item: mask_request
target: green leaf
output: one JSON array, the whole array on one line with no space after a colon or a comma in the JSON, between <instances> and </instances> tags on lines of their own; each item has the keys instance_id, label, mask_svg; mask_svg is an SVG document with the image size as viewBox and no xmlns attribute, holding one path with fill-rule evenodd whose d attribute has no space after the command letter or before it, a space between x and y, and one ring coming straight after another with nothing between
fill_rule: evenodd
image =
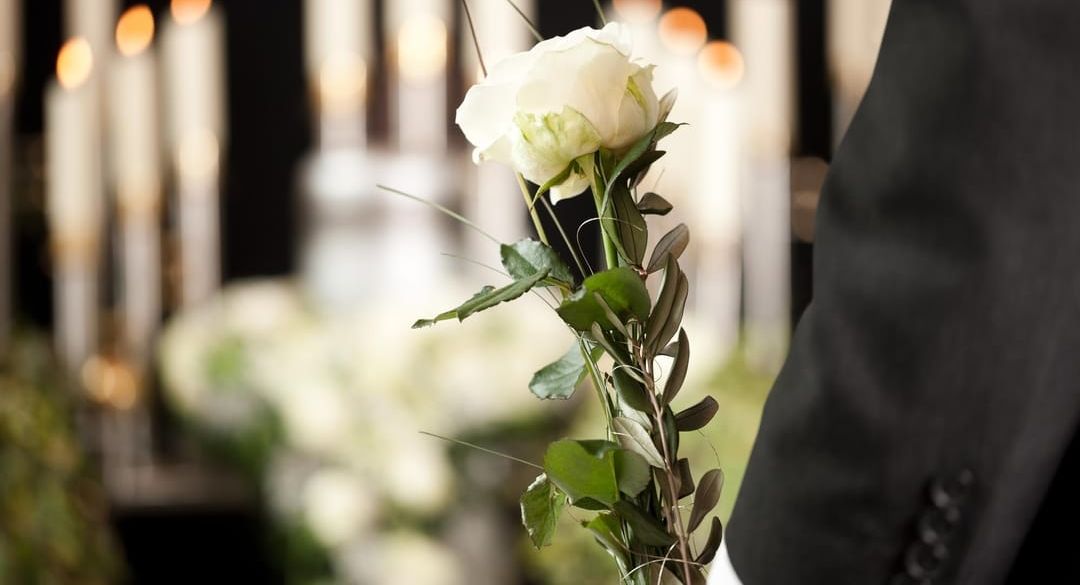
<instances>
[{"instance_id":1,"label":"green leaf","mask_svg":"<svg viewBox=\"0 0 1080 585\"><path fill-rule=\"evenodd\" d=\"M554 250L540 242L529 239L524 239L511 245L504 244L500 246L502 265L515 280L528 278L543 270L547 270L550 277L562 283L573 285L574 278L571 271Z\"/></svg>"},{"instance_id":2,"label":"green leaf","mask_svg":"<svg viewBox=\"0 0 1080 585\"><path fill-rule=\"evenodd\" d=\"M679 413L675 417L677 427L679 431L684 432L699 430L708 424L718 411L719 406L716 400L709 395L698 403Z\"/></svg>"},{"instance_id":3,"label":"green leaf","mask_svg":"<svg viewBox=\"0 0 1080 585\"><path fill-rule=\"evenodd\" d=\"M522 521L535 547L539 549L550 544L556 531L560 515L566 504L566 497L558 491L545 474L541 474L536 479L526 490L521 497L520 504Z\"/></svg>"},{"instance_id":4,"label":"green leaf","mask_svg":"<svg viewBox=\"0 0 1080 585\"><path fill-rule=\"evenodd\" d=\"M642 156L632 164L627 166L624 175L632 179L631 183L635 186L643 179L653 164L667 154L666 151L652 150Z\"/></svg>"},{"instance_id":5,"label":"green leaf","mask_svg":"<svg viewBox=\"0 0 1080 585\"><path fill-rule=\"evenodd\" d=\"M617 393L622 400L627 405L635 410L646 413L652 411L652 405L649 400L647 390L642 383L634 379L628 368L623 367L613 370L612 377Z\"/></svg>"},{"instance_id":6,"label":"green leaf","mask_svg":"<svg viewBox=\"0 0 1080 585\"><path fill-rule=\"evenodd\" d=\"M545 269L529 277L515 281L508 285L498 289L489 286L484 288L470 299L458 307L440 314L432 319L420 319L412 325L414 329L431 326L441 321L456 318L461 321L476 313L483 311L504 302L514 300L530 290L546 278L548 273Z\"/></svg>"},{"instance_id":7,"label":"green leaf","mask_svg":"<svg viewBox=\"0 0 1080 585\"><path fill-rule=\"evenodd\" d=\"M530 204L530 209L535 206L536 202L553 188L558 185L562 184L578 166L577 160L570 163L563 171L540 186L534 195Z\"/></svg>"},{"instance_id":8,"label":"green leaf","mask_svg":"<svg viewBox=\"0 0 1080 585\"><path fill-rule=\"evenodd\" d=\"M669 406L665 406L661 421L661 429L658 431L664 433L669 453L667 454L673 459L677 459L676 455L679 449L680 437L679 431L673 411Z\"/></svg>"},{"instance_id":9,"label":"green leaf","mask_svg":"<svg viewBox=\"0 0 1080 585\"><path fill-rule=\"evenodd\" d=\"M689 364L690 350L689 341L684 329L680 329L676 355L662 394L662 402L669 405L674 399L683 385L687 374Z\"/></svg>"},{"instance_id":10,"label":"green leaf","mask_svg":"<svg viewBox=\"0 0 1080 585\"><path fill-rule=\"evenodd\" d=\"M599 293L593 293L593 296L597 303L600 307L608 321L615 329L617 331L625 337L629 339L630 335L625 325L619 317L618 317Z\"/></svg>"},{"instance_id":11,"label":"green leaf","mask_svg":"<svg viewBox=\"0 0 1080 585\"><path fill-rule=\"evenodd\" d=\"M722 541L723 527L719 518L713 517L707 541L697 558L696 562L702 565L707 565L712 562L719 547Z\"/></svg>"},{"instance_id":12,"label":"green leaf","mask_svg":"<svg viewBox=\"0 0 1080 585\"><path fill-rule=\"evenodd\" d=\"M611 453L614 463L616 479L620 492L632 498L638 496L650 483L652 476L650 466L642 456L632 451L625 449L620 449Z\"/></svg>"},{"instance_id":13,"label":"green leaf","mask_svg":"<svg viewBox=\"0 0 1080 585\"><path fill-rule=\"evenodd\" d=\"M596 301L593 295L598 292L607 304L609 309L622 319L633 317L642 322L649 316L650 301L648 292L643 281L631 267L620 267L595 274L585 279L581 287L562 303L557 312L564 321L579 331L590 331L592 323L599 323L606 329L613 329L615 325L608 323L604 310Z\"/></svg>"},{"instance_id":14,"label":"green leaf","mask_svg":"<svg viewBox=\"0 0 1080 585\"><path fill-rule=\"evenodd\" d=\"M618 499L619 491L615 474L614 457L607 457L607 452L598 448L595 441L577 441L564 439L552 443L548 448L544 458L544 469L551 481L569 497L571 502L576 504L579 500L588 498L609 506L613 505Z\"/></svg>"},{"instance_id":15,"label":"green leaf","mask_svg":"<svg viewBox=\"0 0 1080 585\"><path fill-rule=\"evenodd\" d=\"M626 259L629 264L636 266L640 265L645 255L648 239L648 232L646 223L644 218L638 209L627 187L620 184L615 187L612 196L612 210L618 220L615 225L615 232L626 254Z\"/></svg>"},{"instance_id":16,"label":"green leaf","mask_svg":"<svg viewBox=\"0 0 1080 585\"><path fill-rule=\"evenodd\" d=\"M687 124L681 123L675 123L664 121L659 124L654 131L653 138L654 143L658 142L675 132L680 127Z\"/></svg>"},{"instance_id":17,"label":"green leaf","mask_svg":"<svg viewBox=\"0 0 1080 585\"><path fill-rule=\"evenodd\" d=\"M591 532L597 540L615 560L619 566L622 573L627 573L629 569L625 551L629 548L623 541L621 535L621 526L617 517L609 511L598 515L590 521L582 525Z\"/></svg>"},{"instance_id":18,"label":"green leaf","mask_svg":"<svg viewBox=\"0 0 1080 585\"><path fill-rule=\"evenodd\" d=\"M633 531L635 539L648 546L665 547L670 546L676 542L675 537L669 534L657 519L647 514L631 502L626 500L619 500L614 507L619 516L629 524Z\"/></svg>"},{"instance_id":19,"label":"green leaf","mask_svg":"<svg viewBox=\"0 0 1080 585\"><path fill-rule=\"evenodd\" d=\"M661 196L653 192L647 192L640 200L637 205L639 211L644 215L650 215L665 216L673 210L673 205Z\"/></svg>"},{"instance_id":20,"label":"green leaf","mask_svg":"<svg viewBox=\"0 0 1080 585\"><path fill-rule=\"evenodd\" d=\"M613 422L613 427L619 442L623 447L638 454L652 467L664 468L663 458L653 442L649 432L640 423L625 417L614 417Z\"/></svg>"},{"instance_id":21,"label":"green leaf","mask_svg":"<svg viewBox=\"0 0 1080 585\"><path fill-rule=\"evenodd\" d=\"M529 384L529 388L539 399L557 399L564 400L570 398L574 393L576 388L587 375L587 369L580 344L575 343L560 359L544 367L535 373ZM594 361L599 358L602 352L601 348L597 347L592 350Z\"/></svg>"},{"instance_id":22,"label":"green leaf","mask_svg":"<svg viewBox=\"0 0 1080 585\"><path fill-rule=\"evenodd\" d=\"M714 469L704 474L699 482L696 495L687 527L689 533L694 532L707 515L718 503L723 485L724 476L721 470Z\"/></svg>"},{"instance_id":23,"label":"green leaf","mask_svg":"<svg viewBox=\"0 0 1080 585\"><path fill-rule=\"evenodd\" d=\"M625 349L624 344L616 345L604 332L598 323L593 323L590 328L589 335L608 355L612 356L615 361L625 366L631 362L630 353Z\"/></svg>"},{"instance_id":24,"label":"green leaf","mask_svg":"<svg viewBox=\"0 0 1080 585\"><path fill-rule=\"evenodd\" d=\"M683 254L689 243L690 236L688 227L681 223L664 235L654 248L646 271L650 274L656 272L666 265L667 259L669 255L677 259Z\"/></svg>"}]
</instances>

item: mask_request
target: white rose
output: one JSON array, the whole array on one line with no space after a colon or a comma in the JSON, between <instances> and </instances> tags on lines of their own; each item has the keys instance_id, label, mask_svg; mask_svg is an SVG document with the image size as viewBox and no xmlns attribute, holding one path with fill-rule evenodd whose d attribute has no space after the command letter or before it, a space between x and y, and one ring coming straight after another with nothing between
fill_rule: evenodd
<instances>
[{"instance_id":1,"label":"white rose","mask_svg":"<svg viewBox=\"0 0 1080 585\"><path fill-rule=\"evenodd\" d=\"M491 160L510 165L532 183L543 184L558 176L573 162L577 163L569 177L550 191L555 202L581 193L590 186L592 171L592 155L601 148L616 150L628 147L654 128L660 116L658 100L652 85L652 66L631 62L629 32L619 23L611 23L601 30L582 28L567 35L542 41L527 52L513 55L494 65L485 79L470 89L457 112L456 121L475 148L475 162Z\"/></svg>"}]
</instances>

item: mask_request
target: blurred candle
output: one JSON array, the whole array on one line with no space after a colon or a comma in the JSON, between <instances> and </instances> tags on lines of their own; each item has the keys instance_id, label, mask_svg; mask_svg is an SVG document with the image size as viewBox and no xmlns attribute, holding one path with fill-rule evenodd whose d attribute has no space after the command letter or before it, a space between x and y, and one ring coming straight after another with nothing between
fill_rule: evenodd
<instances>
[{"instance_id":1,"label":"blurred candle","mask_svg":"<svg viewBox=\"0 0 1080 585\"><path fill-rule=\"evenodd\" d=\"M663 182L658 186L664 196L677 205L687 203L696 187L696 170L704 161L705 154L697 148L701 132L700 121L702 113L704 86L696 67L696 56L705 44L708 36L706 24L700 14L689 8L681 7L669 10L661 16L658 26L658 34L663 52L655 72L655 86L661 96L672 88L677 89L679 95L669 118L673 122L689 124L665 139L664 148L672 152L680 152L680 156L666 157L660 161L654 174L658 177L663 171ZM657 223L676 222L675 218L666 218Z\"/></svg>"},{"instance_id":2,"label":"blurred candle","mask_svg":"<svg viewBox=\"0 0 1080 585\"><path fill-rule=\"evenodd\" d=\"M371 26L372 0L305 0L305 67L318 112L318 140L321 148L362 148L366 141L366 115L368 68L374 54Z\"/></svg>"},{"instance_id":3,"label":"blurred candle","mask_svg":"<svg viewBox=\"0 0 1080 585\"><path fill-rule=\"evenodd\" d=\"M224 19L209 0L171 0L171 20L163 24L162 41L165 87L165 113L170 155L175 169L180 248L181 304L190 305L205 300L219 288L221 276L220 215L220 163L222 149L226 139L224 113L225 90L224 69Z\"/></svg>"},{"instance_id":4,"label":"blurred candle","mask_svg":"<svg viewBox=\"0 0 1080 585\"><path fill-rule=\"evenodd\" d=\"M516 178L513 171L504 164L468 165L473 175L473 187L467 192L466 215L482 226L489 226L505 241L515 241L528 236L526 213L523 207ZM528 50L536 41L522 17L507 2L491 2L484 0L470 0L469 5L485 64L489 69L501 60L513 54ZM498 250L484 237L471 230L466 230L466 242L469 259L499 264ZM466 29L461 36L461 53L468 83L481 80L483 75L471 33ZM535 3L531 0L515 1L518 8L535 22Z\"/></svg>"},{"instance_id":5,"label":"blurred candle","mask_svg":"<svg viewBox=\"0 0 1080 585\"><path fill-rule=\"evenodd\" d=\"M156 63L150 45L154 35L154 18L148 7L141 5L129 9L121 16L116 28L116 44L121 58L114 60L110 74L109 109L109 140L113 182L116 191L121 233L120 246L121 281L119 288L122 301L125 338L140 367L149 366L149 352L161 315L161 264L159 212L161 196L156 79Z\"/></svg>"},{"instance_id":6,"label":"blurred candle","mask_svg":"<svg viewBox=\"0 0 1080 585\"><path fill-rule=\"evenodd\" d=\"M794 57L794 10L792 0L735 0L731 6L731 19L734 41L743 53L745 62L744 95L744 142L748 156L745 179L744 218L745 307L748 357L762 371L776 372L783 363L791 328L790 301L790 256L791 234L790 201L790 155L793 127Z\"/></svg>"},{"instance_id":7,"label":"blurred candle","mask_svg":"<svg viewBox=\"0 0 1080 585\"><path fill-rule=\"evenodd\" d=\"M94 67L92 50L86 39L76 38L65 43L57 58L57 80L48 85L45 96L47 209L50 241L53 252L57 352L69 374L75 376L97 345L98 275L104 202L100 155L100 134L97 117L98 105L95 92L89 82Z\"/></svg>"},{"instance_id":8,"label":"blurred candle","mask_svg":"<svg viewBox=\"0 0 1080 585\"><path fill-rule=\"evenodd\" d=\"M742 272L740 240L741 234L739 183L741 168L741 150L739 142L740 93L738 87L745 71L741 54L734 45L723 41L712 41L699 53L698 68L706 88L696 150L708 157L697 166L700 181L692 199L691 212L696 221L697 283L695 310L700 317L712 326L722 353L730 352L737 345L740 328Z\"/></svg>"},{"instance_id":9,"label":"blurred candle","mask_svg":"<svg viewBox=\"0 0 1080 585\"><path fill-rule=\"evenodd\" d=\"M387 34L393 45L392 52L395 58L396 99L394 103L398 146L405 153L442 155L447 147L447 78L448 26L452 12L451 0L396 0L387 5Z\"/></svg>"},{"instance_id":10,"label":"blurred candle","mask_svg":"<svg viewBox=\"0 0 1080 585\"><path fill-rule=\"evenodd\" d=\"M876 62L892 0L830 0L828 4L827 27L829 34L827 46L829 76L834 90L834 143L839 144L869 84Z\"/></svg>"},{"instance_id":11,"label":"blurred candle","mask_svg":"<svg viewBox=\"0 0 1080 585\"><path fill-rule=\"evenodd\" d=\"M13 321L12 291L13 283L12 279L13 265L12 247L14 235L12 229L13 197L13 151L15 146L13 126L14 116L14 99L18 72L20 39L19 34L21 19L17 0L0 0L0 355L5 351Z\"/></svg>"},{"instance_id":12,"label":"blurred candle","mask_svg":"<svg viewBox=\"0 0 1080 585\"><path fill-rule=\"evenodd\" d=\"M113 30L117 14L117 0L64 0L64 10L65 32L68 37L80 37L87 40L98 62L96 69L103 74L108 68L104 66L108 55L111 54Z\"/></svg>"},{"instance_id":13,"label":"blurred candle","mask_svg":"<svg viewBox=\"0 0 1080 585\"><path fill-rule=\"evenodd\" d=\"M662 0L614 0L612 6L614 19L624 23L628 26L634 42L634 57L650 63L659 63L662 59L663 51L659 43L659 38L657 34L657 20L662 9Z\"/></svg>"}]
</instances>

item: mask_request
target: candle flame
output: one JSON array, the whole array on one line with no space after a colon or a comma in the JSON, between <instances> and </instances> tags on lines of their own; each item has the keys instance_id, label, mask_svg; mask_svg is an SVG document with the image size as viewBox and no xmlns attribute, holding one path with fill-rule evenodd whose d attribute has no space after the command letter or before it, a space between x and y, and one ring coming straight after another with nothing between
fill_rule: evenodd
<instances>
[{"instance_id":1,"label":"candle flame","mask_svg":"<svg viewBox=\"0 0 1080 585\"><path fill-rule=\"evenodd\" d=\"M655 21L662 8L662 4L661 0L614 0L613 5L618 16L628 22L641 24Z\"/></svg>"},{"instance_id":2,"label":"candle flame","mask_svg":"<svg viewBox=\"0 0 1080 585\"><path fill-rule=\"evenodd\" d=\"M134 406L138 397L138 381L135 373L130 366L120 360L106 356L96 355L87 360L81 369L81 376L84 387L87 392L95 401L118 410L128 410Z\"/></svg>"},{"instance_id":3,"label":"candle flame","mask_svg":"<svg viewBox=\"0 0 1080 585\"><path fill-rule=\"evenodd\" d=\"M171 11L173 19L179 24L186 25L194 23L201 19L209 10L212 4L212 0L172 0L171 5Z\"/></svg>"},{"instance_id":4,"label":"candle flame","mask_svg":"<svg viewBox=\"0 0 1080 585\"><path fill-rule=\"evenodd\" d=\"M661 17L659 25L659 35L662 42L667 49L676 54L686 56L694 55L705 45L708 35L706 23L699 13L692 9L684 7L672 8Z\"/></svg>"},{"instance_id":5,"label":"candle flame","mask_svg":"<svg viewBox=\"0 0 1080 585\"><path fill-rule=\"evenodd\" d=\"M76 37L66 41L61 48L57 58L57 77L60 85L66 89L75 89L85 83L90 76L93 68L93 54L89 43L83 37Z\"/></svg>"},{"instance_id":6,"label":"candle flame","mask_svg":"<svg viewBox=\"0 0 1080 585\"><path fill-rule=\"evenodd\" d=\"M399 68L403 78L413 81L423 81L432 79L445 69L447 57L447 24L435 15L426 14L414 17L404 23L399 30L397 41L397 56Z\"/></svg>"},{"instance_id":7,"label":"candle flame","mask_svg":"<svg viewBox=\"0 0 1080 585\"><path fill-rule=\"evenodd\" d=\"M137 5L124 12L118 21L116 29L116 41L119 52L125 56L134 56L144 51L150 44L154 36L155 26L153 15L149 8L145 5Z\"/></svg>"},{"instance_id":8,"label":"candle flame","mask_svg":"<svg viewBox=\"0 0 1080 585\"><path fill-rule=\"evenodd\" d=\"M698 57L698 66L703 78L713 86L723 89L729 89L735 87L742 80L745 70L745 64L743 56L736 46L729 42L723 41L712 41L704 47Z\"/></svg>"}]
</instances>

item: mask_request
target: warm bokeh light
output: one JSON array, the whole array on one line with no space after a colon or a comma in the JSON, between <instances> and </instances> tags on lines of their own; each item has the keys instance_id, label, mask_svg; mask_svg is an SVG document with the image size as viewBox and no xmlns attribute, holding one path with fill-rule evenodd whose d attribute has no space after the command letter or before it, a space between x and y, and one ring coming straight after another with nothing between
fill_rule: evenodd
<instances>
[{"instance_id":1,"label":"warm bokeh light","mask_svg":"<svg viewBox=\"0 0 1080 585\"><path fill-rule=\"evenodd\" d=\"M220 151L218 139L211 131L205 129L192 132L182 138L177 155L177 167L179 175L191 179L204 179L214 177L218 168Z\"/></svg>"},{"instance_id":2,"label":"warm bokeh light","mask_svg":"<svg viewBox=\"0 0 1080 585\"><path fill-rule=\"evenodd\" d=\"M445 22L436 16L428 14L412 17L402 25L397 38L397 58L402 78L412 81L424 81L435 77L445 69L447 58L447 28Z\"/></svg>"},{"instance_id":3,"label":"warm bokeh light","mask_svg":"<svg viewBox=\"0 0 1080 585\"><path fill-rule=\"evenodd\" d=\"M705 44L708 37L707 25L701 15L693 9L681 7L668 10L661 18L659 24L659 35L662 42L667 49L674 53L687 56L696 54Z\"/></svg>"},{"instance_id":4,"label":"warm bokeh light","mask_svg":"<svg viewBox=\"0 0 1080 585\"><path fill-rule=\"evenodd\" d=\"M114 358L102 356L94 356L85 363L81 372L82 381L85 388L90 397L100 403L119 410L128 410L134 406L138 395L138 383L136 375L129 364Z\"/></svg>"},{"instance_id":5,"label":"warm bokeh light","mask_svg":"<svg viewBox=\"0 0 1080 585\"><path fill-rule=\"evenodd\" d=\"M319 75L319 97L323 111L339 111L359 108L363 102L366 91L366 81L367 75L366 64L359 55L349 52L341 52L329 55L320 68Z\"/></svg>"},{"instance_id":6,"label":"warm bokeh light","mask_svg":"<svg viewBox=\"0 0 1080 585\"><path fill-rule=\"evenodd\" d=\"M155 26L153 15L149 8L143 4L131 8L124 12L118 21L116 29L116 41L119 52L125 56L134 56L145 50L150 44L154 36Z\"/></svg>"},{"instance_id":7,"label":"warm bokeh light","mask_svg":"<svg viewBox=\"0 0 1080 585\"><path fill-rule=\"evenodd\" d=\"M171 11L173 19L178 23L184 25L194 23L203 17L209 10L213 0L172 0L171 5Z\"/></svg>"},{"instance_id":8,"label":"warm bokeh light","mask_svg":"<svg viewBox=\"0 0 1080 585\"><path fill-rule=\"evenodd\" d=\"M703 78L712 86L724 89L736 87L743 77L745 69L744 59L740 51L732 43L724 41L712 41L707 44L698 55L698 67Z\"/></svg>"},{"instance_id":9,"label":"warm bokeh light","mask_svg":"<svg viewBox=\"0 0 1080 585\"><path fill-rule=\"evenodd\" d=\"M69 40L62 46L57 58L57 78L61 86L67 89L74 89L82 85L90 77L93 67L93 53L90 45L83 37L77 37Z\"/></svg>"},{"instance_id":10,"label":"warm bokeh light","mask_svg":"<svg viewBox=\"0 0 1080 585\"><path fill-rule=\"evenodd\" d=\"M662 6L661 0L614 0L613 5L617 15L623 20L630 23L646 23L654 21L660 13Z\"/></svg>"}]
</instances>

